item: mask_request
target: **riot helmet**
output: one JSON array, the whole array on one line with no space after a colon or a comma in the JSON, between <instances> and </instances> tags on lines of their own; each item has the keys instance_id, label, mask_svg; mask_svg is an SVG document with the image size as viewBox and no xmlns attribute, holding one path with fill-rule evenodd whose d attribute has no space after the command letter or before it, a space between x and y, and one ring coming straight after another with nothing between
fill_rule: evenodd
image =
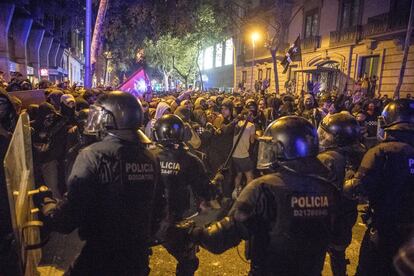
<instances>
[{"instance_id":1,"label":"riot helmet","mask_svg":"<svg viewBox=\"0 0 414 276\"><path fill-rule=\"evenodd\" d=\"M94 134L99 136L103 134L111 134L115 136L121 136L127 132L136 134L140 142L147 143L151 142L139 129L143 123L143 110L140 101L131 94L120 91L112 91L112 92L99 96L95 103L90 106L87 122L85 128L85 132L88 134Z\"/></svg>"},{"instance_id":2,"label":"riot helmet","mask_svg":"<svg viewBox=\"0 0 414 276\"><path fill-rule=\"evenodd\" d=\"M360 134L360 129L357 121L353 116L346 112L339 112L341 113L332 114L324 118L318 128L318 133L319 141L321 148L341 147L351 145L359 142Z\"/></svg>"},{"instance_id":3,"label":"riot helmet","mask_svg":"<svg viewBox=\"0 0 414 276\"><path fill-rule=\"evenodd\" d=\"M414 100L410 99L398 99L400 100L395 100L386 105L381 115L381 128L387 131L394 131L392 130L399 131L397 130L404 131L414 131Z\"/></svg>"},{"instance_id":4,"label":"riot helmet","mask_svg":"<svg viewBox=\"0 0 414 276\"><path fill-rule=\"evenodd\" d=\"M259 147L257 169L267 169L271 168L279 161L285 161L308 157L317 155L319 150L319 143L316 128L307 120L298 116L285 116L273 121L267 128L263 136L259 138L260 142Z\"/></svg>"},{"instance_id":5,"label":"riot helmet","mask_svg":"<svg viewBox=\"0 0 414 276\"><path fill-rule=\"evenodd\" d=\"M153 134L155 141L156 141L162 144L176 144L180 143L184 141L185 129L184 123L182 119L176 115L170 114L166 114L168 115L164 115L156 121L153 130Z\"/></svg>"},{"instance_id":6,"label":"riot helmet","mask_svg":"<svg viewBox=\"0 0 414 276\"><path fill-rule=\"evenodd\" d=\"M84 129L88 121L89 112L89 108L88 108L80 110L77 114L76 119L76 120L78 127L81 133Z\"/></svg>"}]
</instances>

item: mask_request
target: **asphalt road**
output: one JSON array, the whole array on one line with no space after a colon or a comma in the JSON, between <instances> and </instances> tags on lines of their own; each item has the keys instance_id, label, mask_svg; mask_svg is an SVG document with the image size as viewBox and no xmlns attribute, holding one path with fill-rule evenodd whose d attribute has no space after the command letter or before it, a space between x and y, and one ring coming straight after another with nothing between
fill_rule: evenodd
<instances>
[{"instance_id":1,"label":"asphalt road","mask_svg":"<svg viewBox=\"0 0 414 276\"><path fill-rule=\"evenodd\" d=\"M236 248L234 248L220 255L215 255L210 253L205 250L201 249L198 255L200 262L200 266L195 275L247 275L249 265L244 258L244 242ZM69 236L56 236L54 240L44 251L45 257L39 270L41 276L58 276L63 275L63 272L75 257L82 245L77 238L76 233L73 233ZM151 275L175 275L175 271L176 261L172 258L162 246L158 246L153 249L153 254L150 261L151 271ZM359 249L362 238L365 231L365 226L361 224L360 218L353 229L353 238L352 243L347 250L347 256L351 262L348 268L348 275L354 275L358 260ZM325 266L323 271L323 275L332 275L330 269L329 256L325 261Z\"/></svg>"}]
</instances>

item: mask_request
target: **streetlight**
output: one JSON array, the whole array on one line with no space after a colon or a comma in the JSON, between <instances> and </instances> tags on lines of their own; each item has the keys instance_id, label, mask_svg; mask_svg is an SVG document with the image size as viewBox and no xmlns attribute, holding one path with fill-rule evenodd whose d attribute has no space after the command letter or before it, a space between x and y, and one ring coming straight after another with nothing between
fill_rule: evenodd
<instances>
[{"instance_id":1,"label":"streetlight","mask_svg":"<svg viewBox=\"0 0 414 276\"><path fill-rule=\"evenodd\" d=\"M255 43L259 38L260 37L258 33L257 32L253 32L251 35L252 43L252 55L253 55L252 59L251 76L251 87L252 91L254 89L253 84L254 75L255 57Z\"/></svg>"}]
</instances>

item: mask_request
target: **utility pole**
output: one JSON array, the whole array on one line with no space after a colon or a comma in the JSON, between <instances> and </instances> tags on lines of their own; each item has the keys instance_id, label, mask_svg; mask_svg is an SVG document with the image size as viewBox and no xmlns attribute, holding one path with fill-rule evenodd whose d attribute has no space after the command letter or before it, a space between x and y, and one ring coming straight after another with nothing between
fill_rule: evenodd
<instances>
[{"instance_id":1,"label":"utility pole","mask_svg":"<svg viewBox=\"0 0 414 276\"><path fill-rule=\"evenodd\" d=\"M406 34L404 48L403 59L398 81L393 97L395 99L399 99L400 95L400 91L402 84L404 76L410 46L411 40L411 36L413 27L414 19L414 0L412 0L411 3L411 7L410 12L409 21Z\"/></svg>"},{"instance_id":2,"label":"utility pole","mask_svg":"<svg viewBox=\"0 0 414 276\"><path fill-rule=\"evenodd\" d=\"M91 70L91 30L92 8L92 0L86 0L86 13L85 34L85 66L84 87L86 88L90 88L92 87Z\"/></svg>"}]
</instances>

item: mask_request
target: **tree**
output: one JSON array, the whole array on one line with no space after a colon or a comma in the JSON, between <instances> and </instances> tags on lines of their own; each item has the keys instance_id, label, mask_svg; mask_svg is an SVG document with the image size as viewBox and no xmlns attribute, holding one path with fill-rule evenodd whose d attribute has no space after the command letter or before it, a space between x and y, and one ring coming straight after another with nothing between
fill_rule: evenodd
<instances>
[{"instance_id":1,"label":"tree","mask_svg":"<svg viewBox=\"0 0 414 276\"><path fill-rule=\"evenodd\" d=\"M225 17L223 12L217 4L218 0L143 0L139 1L133 0L111 0L111 7L108 11L106 18L104 30L107 50L112 52L112 62L115 66L117 71L121 68L118 64L122 64L130 70L134 68L137 64L136 53L145 48L145 54L152 53L157 46L157 41L161 39L163 44L168 40L175 38L185 41L191 48L190 52L194 52L193 45L197 48L196 55L190 54L197 61L198 54L206 45L210 46L218 37L222 37L224 28ZM176 73L182 80L189 68L185 66L187 69L178 69L183 76L173 69L169 74ZM180 68L180 59L177 52L175 56L175 62L176 68ZM184 59L188 59L188 51L183 51ZM152 56L146 61L154 61L154 56ZM164 75L170 71L162 69ZM187 78L191 78L192 72ZM177 45L172 45L173 49Z\"/></svg>"},{"instance_id":2,"label":"tree","mask_svg":"<svg viewBox=\"0 0 414 276\"><path fill-rule=\"evenodd\" d=\"M192 40L196 46L197 53L196 56L196 62L198 74L200 79L201 89L204 90L201 69L198 63L199 57L203 49L216 43L221 41L225 38L226 34L226 27L229 22L224 15L223 10L217 9L218 5L214 6L205 4L198 9L197 18L195 22L194 29L191 35L192 36Z\"/></svg>"},{"instance_id":3,"label":"tree","mask_svg":"<svg viewBox=\"0 0 414 276\"><path fill-rule=\"evenodd\" d=\"M102 48L102 37L103 33L102 33L105 17L109 2L109 0L100 0L99 2L99 6L97 15L94 28L91 45L91 75L93 76L95 71L95 67L98 57L98 56L101 52Z\"/></svg>"},{"instance_id":4,"label":"tree","mask_svg":"<svg viewBox=\"0 0 414 276\"><path fill-rule=\"evenodd\" d=\"M400 95L400 89L402 85L403 80L408 56L411 40L411 35L413 27L414 17L414 0L411 3L410 13L408 26L407 29L404 47L403 58L402 65L401 67L397 85L393 96L395 99L399 99Z\"/></svg>"},{"instance_id":5,"label":"tree","mask_svg":"<svg viewBox=\"0 0 414 276\"><path fill-rule=\"evenodd\" d=\"M194 77L196 72L198 57L199 54L197 45L193 44L192 45L193 39L190 34L182 39L180 39L180 43L176 44L175 52L173 58L173 68L175 72L184 83L187 88L189 81L194 81Z\"/></svg>"},{"instance_id":6,"label":"tree","mask_svg":"<svg viewBox=\"0 0 414 276\"><path fill-rule=\"evenodd\" d=\"M172 37L170 33L161 37L157 41L149 40L150 39L145 40L144 45L146 61L151 65L162 73L163 77L164 86L166 90L169 90L169 78L173 71L173 62L174 54L173 50L175 49L176 43L179 43L178 39Z\"/></svg>"},{"instance_id":7,"label":"tree","mask_svg":"<svg viewBox=\"0 0 414 276\"><path fill-rule=\"evenodd\" d=\"M271 6L267 7L268 12L258 14L254 14L249 20L245 21L242 20L241 24L244 29L252 24L264 25L267 35L265 46L269 51L272 59L275 88L276 95L280 93L278 70L277 69L278 63L277 56L277 52L281 50L281 48L284 44L286 34L286 30L288 29L290 22L289 23L291 12L291 5L289 1L285 0L274 0Z\"/></svg>"},{"instance_id":8,"label":"tree","mask_svg":"<svg viewBox=\"0 0 414 276\"><path fill-rule=\"evenodd\" d=\"M182 80L187 87L189 81L191 81L194 75L197 61L197 50L195 45L190 44L191 41L189 37L181 38L173 37L172 34L167 34L160 37L156 41L147 39L144 43L145 55L147 63L160 71L163 75L164 85L167 90L169 89L168 79L171 77L176 77Z\"/></svg>"}]
</instances>

